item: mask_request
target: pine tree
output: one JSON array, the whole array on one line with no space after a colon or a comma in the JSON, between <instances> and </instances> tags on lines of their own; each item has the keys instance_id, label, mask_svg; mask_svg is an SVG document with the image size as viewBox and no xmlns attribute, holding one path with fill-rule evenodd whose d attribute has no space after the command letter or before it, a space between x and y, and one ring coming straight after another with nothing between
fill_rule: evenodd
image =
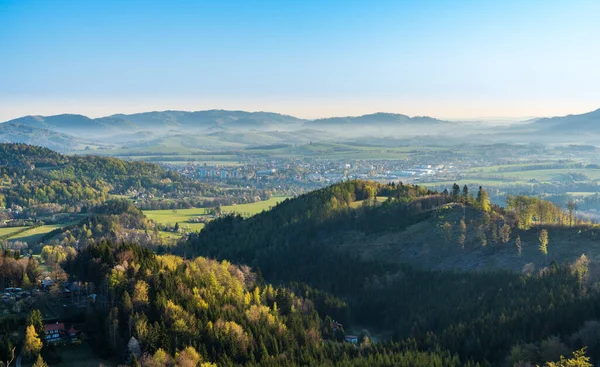
<instances>
[{"instance_id":1,"label":"pine tree","mask_svg":"<svg viewBox=\"0 0 600 367\"><path fill-rule=\"evenodd\" d=\"M36 362L33 365L33 367L48 367L47 363L45 362L41 356L42 355L38 355Z\"/></svg>"},{"instance_id":2,"label":"pine tree","mask_svg":"<svg viewBox=\"0 0 600 367\"><path fill-rule=\"evenodd\" d=\"M32 325L36 331L37 335L42 335L45 333L44 330L43 318L40 310L39 309L35 309L30 312L28 319L28 325Z\"/></svg>"}]
</instances>

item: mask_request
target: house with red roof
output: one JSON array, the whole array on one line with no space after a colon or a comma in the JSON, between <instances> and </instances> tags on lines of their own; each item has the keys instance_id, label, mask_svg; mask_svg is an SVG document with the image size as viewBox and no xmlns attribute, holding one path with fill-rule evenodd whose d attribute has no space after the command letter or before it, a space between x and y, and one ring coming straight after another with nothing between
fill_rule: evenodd
<instances>
[{"instance_id":1,"label":"house with red roof","mask_svg":"<svg viewBox=\"0 0 600 367\"><path fill-rule=\"evenodd\" d=\"M48 324L44 325L45 336L44 339L46 342L51 343L55 342L60 341L62 337L65 333L65 328L64 323L59 323L57 322L53 324Z\"/></svg>"}]
</instances>

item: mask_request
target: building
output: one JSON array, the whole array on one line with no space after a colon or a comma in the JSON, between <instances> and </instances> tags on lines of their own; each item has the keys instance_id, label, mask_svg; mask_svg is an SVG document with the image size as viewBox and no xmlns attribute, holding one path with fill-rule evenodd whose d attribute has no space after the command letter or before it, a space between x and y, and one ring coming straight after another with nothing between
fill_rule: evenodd
<instances>
[{"instance_id":1,"label":"building","mask_svg":"<svg viewBox=\"0 0 600 367\"><path fill-rule=\"evenodd\" d=\"M62 336L65 332L65 327L63 323L58 323L58 322L54 324L47 324L44 326L45 334L45 341L49 343L60 341Z\"/></svg>"},{"instance_id":2,"label":"building","mask_svg":"<svg viewBox=\"0 0 600 367\"><path fill-rule=\"evenodd\" d=\"M348 342L356 344L358 344L358 336L350 335L346 335L345 337L345 341Z\"/></svg>"},{"instance_id":3,"label":"building","mask_svg":"<svg viewBox=\"0 0 600 367\"><path fill-rule=\"evenodd\" d=\"M78 340L80 332L81 331L74 329L76 328L71 327L68 331L67 333L72 341L74 341Z\"/></svg>"}]
</instances>

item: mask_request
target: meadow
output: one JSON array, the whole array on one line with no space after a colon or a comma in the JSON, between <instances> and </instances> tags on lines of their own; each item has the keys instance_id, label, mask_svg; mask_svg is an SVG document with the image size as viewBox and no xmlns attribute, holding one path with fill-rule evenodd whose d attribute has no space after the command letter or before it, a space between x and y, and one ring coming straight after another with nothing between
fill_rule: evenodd
<instances>
[{"instance_id":1,"label":"meadow","mask_svg":"<svg viewBox=\"0 0 600 367\"><path fill-rule=\"evenodd\" d=\"M191 208L189 209L163 210L144 210L143 212L147 218L163 225L174 225L179 222L179 227L185 231L199 231L204 227L204 223L194 223L188 222L194 218L200 217L208 215L208 208ZM224 206L220 209L223 214L238 214L244 216L250 216L269 209L278 203L286 199L286 197L274 197L267 200L254 203ZM165 237L173 238L178 235L169 232L160 232Z\"/></svg>"},{"instance_id":2,"label":"meadow","mask_svg":"<svg viewBox=\"0 0 600 367\"><path fill-rule=\"evenodd\" d=\"M10 241L22 241L30 243L30 244L38 240L48 233L58 228L65 226L67 224L53 224L51 225L46 225L35 227L31 229L15 235L9 238Z\"/></svg>"},{"instance_id":3,"label":"meadow","mask_svg":"<svg viewBox=\"0 0 600 367\"><path fill-rule=\"evenodd\" d=\"M0 230L0 237L9 236L13 233L17 232L21 230L26 227L1 227Z\"/></svg>"}]
</instances>

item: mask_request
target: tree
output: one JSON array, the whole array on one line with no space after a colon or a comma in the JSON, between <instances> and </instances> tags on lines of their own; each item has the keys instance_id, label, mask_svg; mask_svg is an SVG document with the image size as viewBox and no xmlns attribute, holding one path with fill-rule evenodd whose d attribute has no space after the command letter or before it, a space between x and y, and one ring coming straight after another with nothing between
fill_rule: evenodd
<instances>
[{"instance_id":1,"label":"tree","mask_svg":"<svg viewBox=\"0 0 600 367\"><path fill-rule=\"evenodd\" d=\"M573 358L567 359L563 356L561 356L559 362L546 362L545 367L590 367L594 366L590 362L590 358L585 355L586 348L585 347L581 349L573 352Z\"/></svg>"},{"instance_id":2,"label":"tree","mask_svg":"<svg viewBox=\"0 0 600 367\"><path fill-rule=\"evenodd\" d=\"M145 306L148 302L148 285L145 281L141 280L137 281L134 287L133 300L134 305L139 308L140 307Z\"/></svg>"},{"instance_id":3,"label":"tree","mask_svg":"<svg viewBox=\"0 0 600 367\"><path fill-rule=\"evenodd\" d=\"M460 247L464 249L465 241L466 241L467 227L465 222L462 218L459 225L460 229L460 234L458 240Z\"/></svg>"},{"instance_id":4,"label":"tree","mask_svg":"<svg viewBox=\"0 0 600 367\"><path fill-rule=\"evenodd\" d=\"M462 189L462 193L463 199L466 203L467 202L469 198L469 190L467 185L465 184Z\"/></svg>"},{"instance_id":5,"label":"tree","mask_svg":"<svg viewBox=\"0 0 600 367\"><path fill-rule=\"evenodd\" d=\"M130 296L128 291L124 291L122 298L122 303L121 308L124 314L128 315L132 312L133 308L133 304Z\"/></svg>"},{"instance_id":6,"label":"tree","mask_svg":"<svg viewBox=\"0 0 600 367\"><path fill-rule=\"evenodd\" d=\"M508 224L504 224L500 229L499 233L500 239L503 244L505 244L510 241L511 232L511 228Z\"/></svg>"},{"instance_id":7,"label":"tree","mask_svg":"<svg viewBox=\"0 0 600 367\"><path fill-rule=\"evenodd\" d=\"M44 329L43 318L40 310L39 309L35 309L30 312L28 319L28 325L32 325L38 335L43 335L44 333Z\"/></svg>"},{"instance_id":8,"label":"tree","mask_svg":"<svg viewBox=\"0 0 600 367\"><path fill-rule=\"evenodd\" d=\"M540 243L539 250L543 253L541 254L547 255L548 253L547 247L549 240L548 236L548 232L546 229L542 229L539 234L539 238L538 238Z\"/></svg>"},{"instance_id":9,"label":"tree","mask_svg":"<svg viewBox=\"0 0 600 367\"><path fill-rule=\"evenodd\" d=\"M577 208L577 206L575 202L571 200L570 199L567 203L567 207L569 218L570 225L573 226L574 222L574 215Z\"/></svg>"},{"instance_id":10,"label":"tree","mask_svg":"<svg viewBox=\"0 0 600 367\"><path fill-rule=\"evenodd\" d=\"M33 367L48 367L47 363L44 361L41 355L38 355L36 362L33 365Z\"/></svg>"},{"instance_id":11,"label":"tree","mask_svg":"<svg viewBox=\"0 0 600 367\"><path fill-rule=\"evenodd\" d=\"M482 248L483 247L487 246L487 236L485 231L485 227L482 225L481 225L478 227L477 236L481 243Z\"/></svg>"},{"instance_id":12,"label":"tree","mask_svg":"<svg viewBox=\"0 0 600 367\"><path fill-rule=\"evenodd\" d=\"M448 222L444 222L442 226L442 231L443 237L446 242L450 242L452 239L452 234L453 230L452 226L453 225Z\"/></svg>"},{"instance_id":13,"label":"tree","mask_svg":"<svg viewBox=\"0 0 600 367\"><path fill-rule=\"evenodd\" d=\"M140 367L140 362L139 364L138 359L135 354L132 354L131 359L131 364L130 362L131 367Z\"/></svg>"},{"instance_id":14,"label":"tree","mask_svg":"<svg viewBox=\"0 0 600 367\"><path fill-rule=\"evenodd\" d=\"M133 361L133 358L137 359L136 360L140 357L142 353L140 345L137 339L133 337L131 337L128 343L128 351Z\"/></svg>"},{"instance_id":15,"label":"tree","mask_svg":"<svg viewBox=\"0 0 600 367\"><path fill-rule=\"evenodd\" d=\"M452 196L453 200L457 200L460 194L461 190L459 185L455 183L454 182L452 189Z\"/></svg>"},{"instance_id":16,"label":"tree","mask_svg":"<svg viewBox=\"0 0 600 367\"><path fill-rule=\"evenodd\" d=\"M476 202L479 209L485 212L489 212L491 208L491 205L489 197L487 191L480 186L479 189Z\"/></svg>"},{"instance_id":17,"label":"tree","mask_svg":"<svg viewBox=\"0 0 600 367\"><path fill-rule=\"evenodd\" d=\"M33 325L29 325L26 330L24 350L25 354L30 357L33 357L39 354L41 350L43 345L41 339L39 338L34 326Z\"/></svg>"},{"instance_id":18,"label":"tree","mask_svg":"<svg viewBox=\"0 0 600 367\"><path fill-rule=\"evenodd\" d=\"M183 350L177 353L176 359L177 361L177 365L183 367L193 367L198 366L202 359L198 352L192 347L188 346Z\"/></svg>"},{"instance_id":19,"label":"tree","mask_svg":"<svg viewBox=\"0 0 600 367\"><path fill-rule=\"evenodd\" d=\"M522 255L522 245L521 241L520 236L517 235L516 239L515 240L515 244L517 248L517 253L519 257Z\"/></svg>"}]
</instances>

